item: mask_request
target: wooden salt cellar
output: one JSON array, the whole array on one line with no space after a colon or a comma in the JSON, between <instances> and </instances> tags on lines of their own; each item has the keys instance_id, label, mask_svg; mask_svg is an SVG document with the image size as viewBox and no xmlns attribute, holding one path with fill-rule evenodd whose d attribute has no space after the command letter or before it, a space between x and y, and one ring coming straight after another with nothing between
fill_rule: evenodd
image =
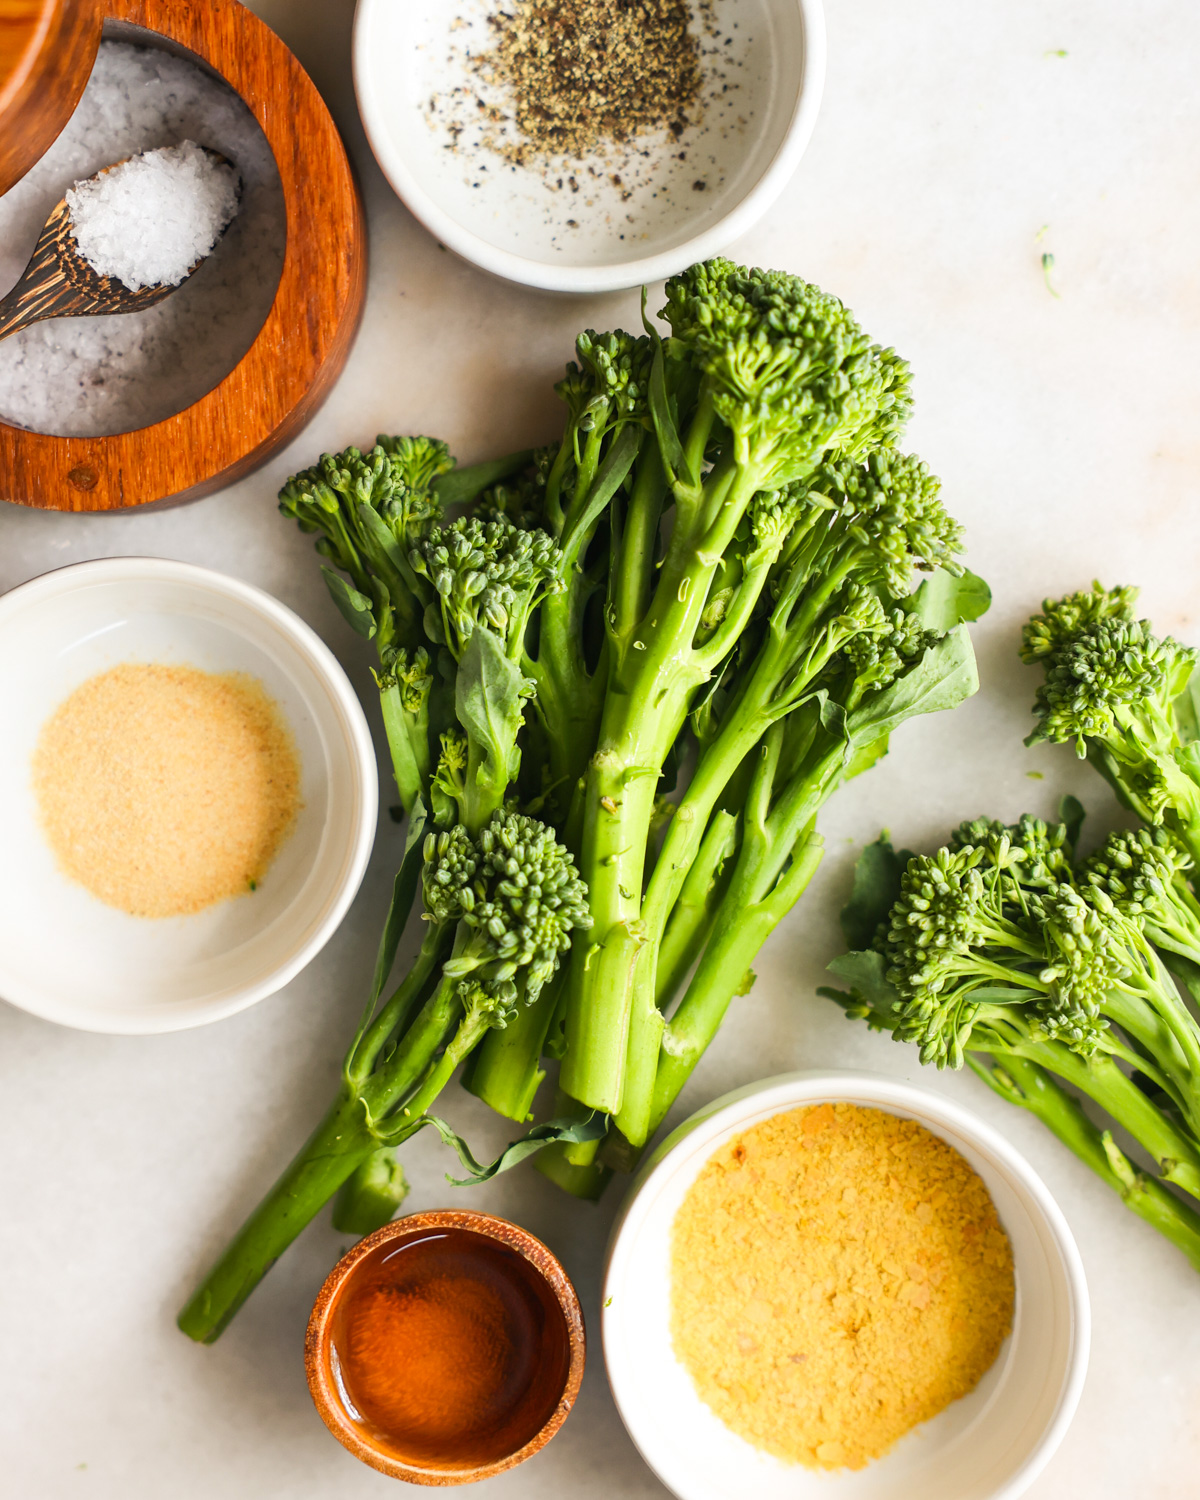
<instances>
[{"instance_id":1,"label":"wooden salt cellar","mask_svg":"<svg viewBox=\"0 0 1200 1500\"><path fill-rule=\"evenodd\" d=\"M0 192L6 191L36 161L63 128L86 86L101 36L164 48L198 62L232 86L255 116L274 154L286 207L287 239L281 278L270 313L245 357L215 388L184 411L141 430L101 437L53 437L0 423L0 499L39 508L86 512L116 510L164 500L180 503L228 485L257 467L296 435L324 400L347 358L362 310L366 280L365 219L348 158L326 105L295 57L270 29L236 0L0 0Z\"/></svg>"}]
</instances>

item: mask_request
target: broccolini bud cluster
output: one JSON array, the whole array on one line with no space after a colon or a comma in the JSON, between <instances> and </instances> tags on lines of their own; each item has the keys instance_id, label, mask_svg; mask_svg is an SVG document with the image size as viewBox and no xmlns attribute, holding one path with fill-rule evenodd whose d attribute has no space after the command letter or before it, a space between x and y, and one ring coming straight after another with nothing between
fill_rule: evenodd
<instances>
[{"instance_id":1,"label":"broccolini bud cluster","mask_svg":"<svg viewBox=\"0 0 1200 1500\"><path fill-rule=\"evenodd\" d=\"M941 633L924 628L916 615L897 608L886 612L880 603L881 622L877 628L873 622L863 624L845 645L842 654L854 672L854 697L859 700L869 692L879 691L889 686L910 666L942 638Z\"/></svg>"},{"instance_id":2,"label":"broccolini bud cluster","mask_svg":"<svg viewBox=\"0 0 1200 1500\"><path fill-rule=\"evenodd\" d=\"M1037 977L1048 989L1035 1006L1045 1036L1065 1042L1085 1057L1096 1050L1108 1025L1101 1015L1102 1004L1115 986L1130 970L1122 959L1118 941L1097 903L1111 904L1098 892L1092 892L1092 898L1064 882L1031 900L1032 915L1040 927L1048 961Z\"/></svg>"},{"instance_id":3,"label":"broccolini bud cluster","mask_svg":"<svg viewBox=\"0 0 1200 1500\"><path fill-rule=\"evenodd\" d=\"M690 268L667 282L665 316L674 336L672 347L685 354L701 372L717 413L741 440L753 439L770 449L772 470L782 480L802 476L828 447L853 453L895 441L911 408L908 366L891 351L872 345L842 302L796 276L743 268L718 258Z\"/></svg>"},{"instance_id":4,"label":"broccolini bud cluster","mask_svg":"<svg viewBox=\"0 0 1200 1500\"><path fill-rule=\"evenodd\" d=\"M473 842L460 824L426 842L427 863L426 904L438 921L444 912L457 914L463 939L443 968L446 976L468 978L492 986L516 980L524 1003L532 1002L555 971L575 929L591 925L585 889L569 853L546 824L514 812L497 812ZM442 874L451 872L459 883L451 893ZM435 912L431 898L439 903Z\"/></svg>"},{"instance_id":5,"label":"broccolini bud cluster","mask_svg":"<svg viewBox=\"0 0 1200 1500\"><path fill-rule=\"evenodd\" d=\"M1081 878L1105 894L1124 918L1143 927L1147 937L1157 946L1190 959L1194 963L1200 961L1200 906L1188 883L1194 862L1184 849L1162 827L1110 833L1104 844L1083 864Z\"/></svg>"},{"instance_id":6,"label":"broccolini bud cluster","mask_svg":"<svg viewBox=\"0 0 1200 1500\"><path fill-rule=\"evenodd\" d=\"M1157 718L1168 738L1172 733L1172 702L1184 691L1198 661L1197 652L1170 639L1154 637L1148 621L1129 621L1110 617L1087 624L1075 635L1064 638L1044 659L1047 677L1037 693L1035 711L1040 721L1029 742L1075 743L1080 758L1086 757L1088 738L1104 740L1120 738L1134 718L1153 724Z\"/></svg>"},{"instance_id":7,"label":"broccolini bud cluster","mask_svg":"<svg viewBox=\"0 0 1200 1500\"><path fill-rule=\"evenodd\" d=\"M423 646L411 652L403 647L389 645L380 649L381 672L373 673L380 690L395 687L399 689L401 705L406 712L415 716L420 714L427 704L433 681L432 669L429 654Z\"/></svg>"},{"instance_id":8,"label":"broccolini bud cluster","mask_svg":"<svg viewBox=\"0 0 1200 1500\"><path fill-rule=\"evenodd\" d=\"M979 1018L997 1016L1031 1034L1063 1041L1083 1056L1102 1046L1109 1023L1103 1011L1109 996L1135 978L1139 930L1121 925L1106 895L1095 887L1079 888L1073 882L1068 828L1025 816L1014 826L982 819L960 825L947 848L911 860L879 944L888 964L887 977L899 993L897 1035L920 1046L923 1061L959 1067ZM1154 982L1141 975L1143 989Z\"/></svg>"},{"instance_id":9,"label":"broccolini bud cluster","mask_svg":"<svg viewBox=\"0 0 1200 1500\"><path fill-rule=\"evenodd\" d=\"M970 846L982 850L985 862L998 872L1014 869L1018 872L1008 898L1022 904L1021 891L1047 889L1072 878L1071 849L1068 829L1064 823L1047 824L1044 820L1025 814L1013 826L982 818L963 822L951 836L949 848L957 850Z\"/></svg>"},{"instance_id":10,"label":"broccolini bud cluster","mask_svg":"<svg viewBox=\"0 0 1200 1500\"><path fill-rule=\"evenodd\" d=\"M464 827L456 824L445 830L427 835L423 848L423 882L425 913L430 920L439 923L456 922L464 912L463 892L471 889L479 867L479 851Z\"/></svg>"},{"instance_id":11,"label":"broccolini bud cluster","mask_svg":"<svg viewBox=\"0 0 1200 1500\"><path fill-rule=\"evenodd\" d=\"M438 599L426 609L425 628L431 638L447 645L458 660L476 629L484 625L500 637L509 656L519 655L531 612L546 594L562 590L560 549L546 531L520 529L503 516L492 520L465 519L435 529L409 553L413 570L430 581Z\"/></svg>"},{"instance_id":12,"label":"broccolini bud cluster","mask_svg":"<svg viewBox=\"0 0 1200 1500\"><path fill-rule=\"evenodd\" d=\"M555 388L567 404L577 430L583 433L608 426L617 421L640 420L646 409L646 396L654 346L647 335L633 335L620 330L602 333L589 329L580 334L576 341L577 362L569 363L564 377Z\"/></svg>"},{"instance_id":13,"label":"broccolini bud cluster","mask_svg":"<svg viewBox=\"0 0 1200 1500\"><path fill-rule=\"evenodd\" d=\"M1067 643L1098 622L1111 619L1129 621L1134 619L1133 606L1139 593L1136 588L1125 586L1107 590L1096 580L1090 590L1070 594L1057 601L1047 600L1043 601L1043 613L1033 616L1023 628L1021 654L1023 660L1032 663L1052 655L1059 647Z\"/></svg>"},{"instance_id":14,"label":"broccolini bud cluster","mask_svg":"<svg viewBox=\"0 0 1200 1500\"><path fill-rule=\"evenodd\" d=\"M490 895L464 912L464 921L478 929L485 929L497 947L497 954L516 969L525 969L526 999L531 1001L557 969L561 956L570 949L572 931L591 926L586 890L573 859L551 829L538 820L513 812L497 813L479 836L481 878Z\"/></svg>"},{"instance_id":15,"label":"broccolini bud cluster","mask_svg":"<svg viewBox=\"0 0 1200 1500\"><path fill-rule=\"evenodd\" d=\"M842 457L825 461L814 476L811 487L838 505L849 538L864 552L865 569L895 600L907 597L911 590L913 566L927 572L939 566L955 576L964 571L953 555L962 549L962 528L941 505L940 481L916 455L903 455L891 450L875 450L859 463Z\"/></svg>"},{"instance_id":16,"label":"broccolini bud cluster","mask_svg":"<svg viewBox=\"0 0 1200 1500\"><path fill-rule=\"evenodd\" d=\"M1165 905L1187 891L1185 877L1192 868L1191 858L1161 828L1134 830L1111 833L1101 847L1085 862L1082 873L1086 880L1104 890L1120 911L1132 918L1160 912Z\"/></svg>"},{"instance_id":17,"label":"broccolini bud cluster","mask_svg":"<svg viewBox=\"0 0 1200 1500\"><path fill-rule=\"evenodd\" d=\"M473 511L480 519L486 521L505 519L521 529L535 529L544 524L547 477L557 449L542 448L534 451L530 464L514 477L483 492Z\"/></svg>"},{"instance_id":18,"label":"broccolini bud cluster","mask_svg":"<svg viewBox=\"0 0 1200 1500\"><path fill-rule=\"evenodd\" d=\"M335 455L323 454L315 467L299 472L286 482L279 495L280 512L296 521L304 532L323 532L317 551L353 577L360 589L369 594L368 574L380 540L365 529L359 508L365 506L383 520L395 541L407 545L443 513L441 503L432 487L434 480L454 467L445 443L425 437L381 437L367 454L352 446Z\"/></svg>"}]
</instances>

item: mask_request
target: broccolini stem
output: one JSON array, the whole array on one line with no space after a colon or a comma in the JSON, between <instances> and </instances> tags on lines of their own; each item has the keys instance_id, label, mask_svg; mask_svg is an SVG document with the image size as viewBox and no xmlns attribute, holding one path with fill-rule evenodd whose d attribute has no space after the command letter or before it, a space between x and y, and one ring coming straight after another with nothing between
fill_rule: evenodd
<instances>
[{"instance_id":1,"label":"broccolini stem","mask_svg":"<svg viewBox=\"0 0 1200 1500\"><path fill-rule=\"evenodd\" d=\"M581 1144L592 1147L587 1151L563 1142L551 1143L538 1152L534 1160L535 1169L574 1196L593 1200L600 1196L612 1175L610 1170L595 1161L598 1142ZM590 1112L560 1088L555 1089L554 1118L582 1118Z\"/></svg>"},{"instance_id":2,"label":"broccolini stem","mask_svg":"<svg viewBox=\"0 0 1200 1500\"><path fill-rule=\"evenodd\" d=\"M610 1168L597 1162L582 1166L578 1166L569 1161L561 1143L552 1143L537 1153L533 1161L534 1168L561 1189L581 1200L594 1201L601 1197L613 1174Z\"/></svg>"},{"instance_id":3,"label":"broccolini stem","mask_svg":"<svg viewBox=\"0 0 1200 1500\"><path fill-rule=\"evenodd\" d=\"M359 1088L345 1081L331 1110L243 1227L180 1314L179 1327L190 1336L206 1343L215 1340L277 1258L358 1167L395 1133L377 1125L392 1106L404 1099L427 1071L457 1017L456 981L444 979L391 1055Z\"/></svg>"},{"instance_id":4,"label":"broccolini stem","mask_svg":"<svg viewBox=\"0 0 1200 1500\"><path fill-rule=\"evenodd\" d=\"M710 670L698 663L693 644L714 572L738 522L758 487L758 470L721 459L703 488L695 537L678 521L646 619L634 631L627 651L614 655L598 747L589 767L585 786L581 873L588 886L595 927L574 949L566 1021L567 1051L561 1075L562 1087L580 1102L612 1114L620 1108L633 988L633 969L645 938L640 923L644 865L659 771L684 722L694 690L706 680Z\"/></svg>"},{"instance_id":5,"label":"broccolini stem","mask_svg":"<svg viewBox=\"0 0 1200 1500\"><path fill-rule=\"evenodd\" d=\"M426 702L420 715L409 714L402 705L400 687L394 682L380 689L380 699L384 724L396 783L405 814L409 816L419 796L427 796L431 769L430 756L428 710Z\"/></svg>"},{"instance_id":6,"label":"broccolini stem","mask_svg":"<svg viewBox=\"0 0 1200 1500\"><path fill-rule=\"evenodd\" d=\"M654 986L656 1007L664 1012L688 971L696 960L707 937L710 921L722 898L725 887L721 880L721 867L737 847L738 816L720 808L711 818L673 906L658 950Z\"/></svg>"},{"instance_id":7,"label":"broccolini stem","mask_svg":"<svg viewBox=\"0 0 1200 1500\"><path fill-rule=\"evenodd\" d=\"M265 1198L247 1220L180 1312L177 1324L184 1333L199 1342L210 1343L216 1340L273 1264L363 1160L367 1160L379 1143L369 1128L361 1102L343 1089L336 1102Z\"/></svg>"},{"instance_id":8,"label":"broccolini stem","mask_svg":"<svg viewBox=\"0 0 1200 1500\"><path fill-rule=\"evenodd\" d=\"M1020 1056L1042 1067L1096 1102L1150 1154L1164 1178L1195 1197L1200 1197L1200 1143L1163 1113L1119 1067L1111 1057L1099 1053L1085 1059L1060 1042L1014 1039L1010 1042L999 1033L992 1044L978 1028L971 1034L970 1049L977 1053Z\"/></svg>"},{"instance_id":9,"label":"broccolini stem","mask_svg":"<svg viewBox=\"0 0 1200 1500\"><path fill-rule=\"evenodd\" d=\"M639 951L632 981L633 989L623 1097L624 1120L629 1121L633 1100L649 1100L652 1096L664 1026L663 1015L680 984L703 950L730 879L718 880L718 867L736 845L737 817L721 810L715 816L686 879L657 953L652 935ZM655 929L644 919L647 933Z\"/></svg>"},{"instance_id":10,"label":"broccolini stem","mask_svg":"<svg viewBox=\"0 0 1200 1500\"><path fill-rule=\"evenodd\" d=\"M657 447L644 444L635 473L635 481L626 514L615 561L616 572L610 590L610 628L618 643L618 650L624 650L632 632L645 615L652 597L655 575L655 549L659 523L667 491L666 479Z\"/></svg>"},{"instance_id":11,"label":"broccolini stem","mask_svg":"<svg viewBox=\"0 0 1200 1500\"><path fill-rule=\"evenodd\" d=\"M1200 1270L1200 1215L1154 1180L1135 1170L1106 1131L1102 1132L1084 1112L1077 1100L1065 1092L1044 1069L1017 1054L995 1053L995 1067L985 1066L968 1053L967 1060L972 1069L1004 1099L1033 1113L1098 1176L1120 1195L1126 1206L1182 1250L1195 1267Z\"/></svg>"},{"instance_id":12,"label":"broccolini stem","mask_svg":"<svg viewBox=\"0 0 1200 1500\"><path fill-rule=\"evenodd\" d=\"M370 1078L362 1085L361 1094L374 1121L382 1121L395 1107L407 1104L407 1097L426 1073L440 1048L447 1039L461 1012L461 1004L457 996L457 979L443 976L437 988L423 1006L399 1042L394 1053L378 1066Z\"/></svg>"},{"instance_id":13,"label":"broccolini stem","mask_svg":"<svg viewBox=\"0 0 1200 1500\"><path fill-rule=\"evenodd\" d=\"M814 828L816 815L845 775L845 753L841 742L822 732L804 763L776 790L775 782L788 728L786 721L774 725L764 740L746 798L741 849L732 877L724 892L699 966L679 1007L662 1036L657 1059L652 1065L639 1049L652 1046L655 1031L640 993L633 1004L643 1024L634 1029L625 1069L630 1082L615 1120L617 1128L636 1149L655 1132L716 1032L734 995L751 979L750 966L761 945L804 892L821 859L822 843Z\"/></svg>"},{"instance_id":14,"label":"broccolini stem","mask_svg":"<svg viewBox=\"0 0 1200 1500\"><path fill-rule=\"evenodd\" d=\"M588 756L599 735L607 670L606 656L590 671L583 650L585 609L596 585L584 570L583 559L599 519L586 528L575 523L586 514L590 489L596 477L601 429L589 433L568 513L563 515L557 498L561 484L560 472L571 443L566 439L550 475L556 485L553 503L562 519L562 529L571 532L563 557L563 590L549 594L540 607L536 659L526 658L524 668L536 683L535 709L544 724L549 783L564 788L564 801L569 804L574 787L585 775ZM576 853L575 841L568 837L568 845Z\"/></svg>"},{"instance_id":15,"label":"broccolini stem","mask_svg":"<svg viewBox=\"0 0 1200 1500\"><path fill-rule=\"evenodd\" d=\"M415 1121L428 1110L450 1080L456 1068L470 1053L488 1029L487 1017L472 1013L462 1020L440 1056L431 1066L416 1092L406 1103L404 1112Z\"/></svg>"},{"instance_id":16,"label":"broccolini stem","mask_svg":"<svg viewBox=\"0 0 1200 1500\"><path fill-rule=\"evenodd\" d=\"M499 1113L521 1123L529 1118L537 1091L546 1074L539 1063L547 1034L561 995L565 969L560 969L554 980L546 985L533 1003L522 1006L504 1028L492 1028L472 1055L463 1080L465 1087Z\"/></svg>"},{"instance_id":17,"label":"broccolini stem","mask_svg":"<svg viewBox=\"0 0 1200 1500\"><path fill-rule=\"evenodd\" d=\"M389 1222L395 1215L408 1193L409 1187L404 1171L392 1147L383 1147L373 1152L342 1185L335 1199L331 1222L337 1232L363 1237Z\"/></svg>"},{"instance_id":18,"label":"broccolini stem","mask_svg":"<svg viewBox=\"0 0 1200 1500\"><path fill-rule=\"evenodd\" d=\"M767 868L766 852L743 845L743 853L695 975L662 1038L652 1095L634 1100L617 1116L617 1127L634 1146L642 1146L658 1128L717 1031L734 996L745 991L753 980L751 965L760 948L807 887L822 860L823 840L812 830L792 852L792 863L770 889L760 893Z\"/></svg>"},{"instance_id":19,"label":"broccolini stem","mask_svg":"<svg viewBox=\"0 0 1200 1500\"><path fill-rule=\"evenodd\" d=\"M450 946L455 927L448 923L434 923L429 925L414 963L397 989L370 1023L346 1060L345 1075L348 1083L357 1088L365 1085L386 1045L397 1037L403 1029L410 1013L435 975Z\"/></svg>"}]
</instances>

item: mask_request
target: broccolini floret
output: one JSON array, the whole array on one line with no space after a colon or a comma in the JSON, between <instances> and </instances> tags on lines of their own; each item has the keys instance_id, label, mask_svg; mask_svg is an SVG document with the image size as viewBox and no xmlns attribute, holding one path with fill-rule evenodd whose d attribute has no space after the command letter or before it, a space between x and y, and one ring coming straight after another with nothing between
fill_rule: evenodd
<instances>
[{"instance_id":1,"label":"broccolini floret","mask_svg":"<svg viewBox=\"0 0 1200 1500\"><path fill-rule=\"evenodd\" d=\"M322 1207L356 1172L369 1179L378 1175L381 1149L392 1148L426 1123L427 1113L456 1068L490 1028L508 1026L521 1007L531 1004L555 972L575 930L589 924L585 893L570 855L547 827L519 814L499 811L475 839L460 825L428 835L418 853L426 930L418 957L397 990L380 1006L381 979L343 1066L342 1085L327 1115L272 1190L247 1221L182 1312L178 1323L191 1337L207 1342L216 1338L276 1258ZM354 1217L355 1199L341 1205L343 1216Z\"/></svg>"},{"instance_id":2,"label":"broccolini floret","mask_svg":"<svg viewBox=\"0 0 1200 1500\"><path fill-rule=\"evenodd\" d=\"M1044 603L1043 612L1025 625L1022 658L1041 664L1046 675L1033 707L1039 723L1026 742L1073 743L1080 758L1090 758L1127 806L1149 824L1165 824L1195 859L1200 856L1200 767L1194 735L1184 738L1178 710L1200 659L1196 651L1154 633L1150 622L1133 617L1137 590L1122 588L1106 591L1097 583L1091 591Z\"/></svg>"},{"instance_id":3,"label":"broccolini floret","mask_svg":"<svg viewBox=\"0 0 1200 1500\"><path fill-rule=\"evenodd\" d=\"M1137 1174L1104 1131L1090 1122L1062 1085L1088 1096L1140 1142L1169 1181L1200 1198L1200 1026L1181 997L1155 945L1164 932L1190 947L1194 900L1179 881L1188 863L1161 830L1112 835L1098 852L1076 868L1071 827L1025 817L1012 826L980 818L960 825L948 845L931 856L910 856L889 900L876 911L880 922L873 949L848 954L829 967L852 986L849 993L824 990L850 1014L919 1047L922 1062L961 1068L966 1062L1002 1096L1035 1112L1134 1208L1200 1263L1200 1218ZM885 868L891 847L883 844L872 868Z\"/></svg>"},{"instance_id":4,"label":"broccolini floret","mask_svg":"<svg viewBox=\"0 0 1200 1500\"><path fill-rule=\"evenodd\" d=\"M548 1175L573 1191L596 1193L611 1162L628 1167L662 1120L735 998L752 985L755 954L805 890L822 856L816 817L835 790L877 762L903 721L961 703L978 685L966 624L987 608L987 588L957 561L962 537L926 464L896 446L912 402L906 363L868 338L844 305L799 278L713 260L668 282L661 330L643 315L644 333L583 331L560 384L566 423L557 446L460 471L432 439L382 439L368 454L349 449L288 481L280 507L319 538L330 590L347 621L377 648L381 705L409 831L366 1010L332 1111L183 1315L188 1332L211 1337L308 1214L342 1182L342 1221L369 1223L400 1190L390 1149L417 1127L460 1061L465 1085L501 1113L527 1124L548 1054L561 1058L559 1118L530 1130L513 1150L541 1149ZM418 893L426 927L409 975L384 999L408 907Z\"/></svg>"}]
</instances>

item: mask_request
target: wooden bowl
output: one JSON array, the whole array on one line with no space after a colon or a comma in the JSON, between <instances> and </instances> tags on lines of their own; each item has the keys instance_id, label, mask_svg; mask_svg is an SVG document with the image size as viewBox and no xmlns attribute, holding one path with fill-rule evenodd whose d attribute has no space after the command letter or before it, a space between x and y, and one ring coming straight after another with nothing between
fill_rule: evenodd
<instances>
[{"instance_id":1,"label":"wooden bowl","mask_svg":"<svg viewBox=\"0 0 1200 1500\"><path fill-rule=\"evenodd\" d=\"M269 28L236 0L0 0L0 23L12 13L11 40L24 35L21 65L46 107L39 113L24 105L19 131L29 129L40 153L65 124L85 87L101 37L161 46L196 61L228 83L252 112L273 151L285 201L287 238L280 282L269 314L247 354L215 388L183 411L140 430L99 437L62 437L33 432L0 421L0 499L44 509L86 512L124 509L166 499L179 502L200 497L247 474L294 437L324 400L347 358L361 313L366 283L366 233L362 204L342 141L321 97L293 54ZM12 116L5 102L18 91L15 72L5 84L0 40L0 183ZM57 27L65 41L48 51L32 37L33 30Z\"/></svg>"},{"instance_id":2,"label":"wooden bowl","mask_svg":"<svg viewBox=\"0 0 1200 1500\"><path fill-rule=\"evenodd\" d=\"M468 1211L437 1211L415 1214L394 1221L363 1239L339 1261L319 1292L308 1326L305 1355L309 1389L318 1411L331 1433L358 1459L388 1476L423 1485L453 1485L475 1482L510 1469L539 1451L561 1427L578 1394L585 1362L585 1333L578 1297L561 1264L545 1245L521 1227L494 1216ZM440 1230L466 1230L495 1241L520 1255L541 1277L564 1319L569 1363L561 1394L548 1420L519 1447L500 1458L470 1467L419 1466L405 1461L352 1420L338 1391L341 1377L335 1374L331 1347L340 1298L355 1274L380 1247L428 1237Z\"/></svg>"},{"instance_id":3,"label":"wooden bowl","mask_svg":"<svg viewBox=\"0 0 1200 1500\"><path fill-rule=\"evenodd\" d=\"M7 192L41 157L62 129L79 100L92 67L101 38L95 0L0 0L0 196Z\"/></svg>"}]
</instances>

